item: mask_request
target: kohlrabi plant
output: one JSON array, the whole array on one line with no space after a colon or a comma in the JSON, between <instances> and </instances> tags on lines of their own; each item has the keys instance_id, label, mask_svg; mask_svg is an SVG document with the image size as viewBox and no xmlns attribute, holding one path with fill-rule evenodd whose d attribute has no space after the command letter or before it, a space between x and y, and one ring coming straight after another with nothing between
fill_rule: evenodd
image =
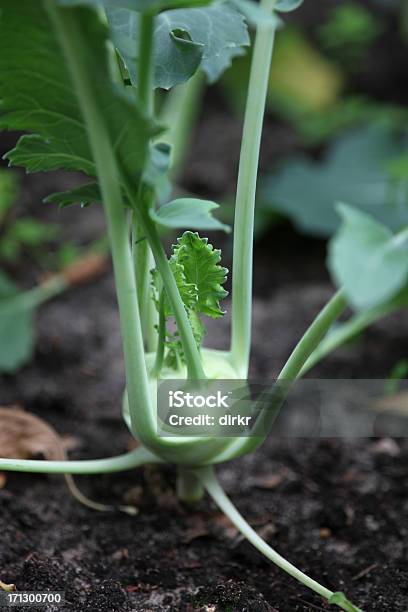
<instances>
[{"instance_id":1,"label":"kohlrabi plant","mask_svg":"<svg viewBox=\"0 0 408 612\"><path fill-rule=\"evenodd\" d=\"M60 461L0 460L0 469L41 473L92 474L133 469L145 463L169 463L177 466L179 496L183 501L196 501L206 491L248 540L270 560L332 604L349 611L357 610L342 593L333 593L280 556L249 525L227 497L216 477L214 465L254 451L264 442L265 434L248 437L159 436L157 418L157 390L159 381L178 379L200 385L213 380L247 380L250 359L254 212L260 141L275 31L282 22L282 13L297 8L302 0L262 0L260 5L244 0L210 2L200 0L0 0L0 127L28 132L6 156L10 164L25 167L28 173L61 169L84 172L91 181L67 193L54 195L50 199L63 204L101 202L105 212L113 263L125 358L126 386L123 402L125 419L139 446L123 456L89 461ZM236 195L232 280L232 322L230 350L222 351L202 348L206 318L221 318L227 271L221 264L221 252L210 245L203 231L228 229L212 216L217 204L205 200L184 198L170 201L169 177L178 153L176 136L183 133L184 114L177 119L178 124L167 126L155 110L155 88L169 89L203 72L211 82L250 44L247 21L256 27ZM345 309L353 289L339 290L312 322L277 377L287 386L304 372L327 332ZM185 229L168 258L159 236L162 227ZM375 233L384 242L389 238L391 251L402 241ZM351 219L351 213L343 208L342 215Z\"/></svg>"}]
</instances>

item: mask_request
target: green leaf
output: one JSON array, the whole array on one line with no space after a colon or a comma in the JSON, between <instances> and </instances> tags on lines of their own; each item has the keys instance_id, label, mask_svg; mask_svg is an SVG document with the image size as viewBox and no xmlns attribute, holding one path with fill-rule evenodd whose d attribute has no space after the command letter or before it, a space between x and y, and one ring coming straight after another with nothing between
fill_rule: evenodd
<instances>
[{"instance_id":1,"label":"green leaf","mask_svg":"<svg viewBox=\"0 0 408 612\"><path fill-rule=\"evenodd\" d=\"M210 201L193 198L180 198L172 201L160 207L157 211L152 209L150 212L151 219L158 224L167 228L186 228L200 230L222 230L228 233L231 231L230 227L220 222L212 216L212 211L220 206Z\"/></svg>"},{"instance_id":2,"label":"green leaf","mask_svg":"<svg viewBox=\"0 0 408 612\"><path fill-rule=\"evenodd\" d=\"M326 237L332 235L339 226L339 219L335 210L335 202L344 201L357 208L370 214L393 230L397 230L408 223L407 179L399 181L392 178L388 170L389 162L404 152L404 143L398 139L390 129L384 126L371 125L351 132L334 142L328 150L325 160L321 162L313 161L303 156L295 156L285 164L279 173L266 179L261 190L262 199L269 207L290 217L299 230L308 234Z\"/></svg>"},{"instance_id":3,"label":"green leaf","mask_svg":"<svg viewBox=\"0 0 408 612\"><path fill-rule=\"evenodd\" d=\"M220 301L229 294L222 286L226 281L228 270L220 265L221 252L210 245L207 238L202 238L196 233L188 231L184 233L173 248L173 254L170 260L182 266L186 282L197 287L197 303L194 308L196 312L214 318L220 318L224 313L220 307Z\"/></svg>"},{"instance_id":4,"label":"green leaf","mask_svg":"<svg viewBox=\"0 0 408 612\"><path fill-rule=\"evenodd\" d=\"M76 204L80 204L82 207L86 207L94 203L101 203L102 199L98 183L91 182L79 186L70 190L62 192L57 192L48 196L44 200L45 203L53 203L57 204L62 208Z\"/></svg>"},{"instance_id":5,"label":"green leaf","mask_svg":"<svg viewBox=\"0 0 408 612\"><path fill-rule=\"evenodd\" d=\"M282 12L289 12L295 10L300 7L303 3L303 0L278 0L275 5L274 9L277 11Z\"/></svg>"},{"instance_id":6,"label":"green leaf","mask_svg":"<svg viewBox=\"0 0 408 612\"><path fill-rule=\"evenodd\" d=\"M251 43L243 16L231 7L224 5L215 5L210 7L172 10L160 14L156 17L154 35L155 46L154 67L154 86L166 89L186 81L200 68L205 72L210 82L214 82L231 63L232 59L245 53L243 48ZM122 9L112 9L107 12L112 38L122 57L133 83L137 82L138 46L139 33L137 13Z\"/></svg>"},{"instance_id":7,"label":"green leaf","mask_svg":"<svg viewBox=\"0 0 408 612\"><path fill-rule=\"evenodd\" d=\"M354 605L353 603L348 600L344 593L340 592L336 592L331 595L328 601L330 605L337 605L347 612L362 612L362 610Z\"/></svg>"},{"instance_id":8,"label":"green leaf","mask_svg":"<svg viewBox=\"0 0 408 612\"><path fill-rule=\"evenodd\" d=\"M15 372L29 360L33 353L34 345L33 309L25 307L17 302L13 302L19 293L18 287L6 276L0 272L0 372L9 374Z\"/></svg>"},{"instance_id":9,"label":"green leaf","mask_svg":"<svg viewBox=\"0 0 408 612\"><path fill-rule=\"evenodd\" d=\"M67 66L51 23L41 4L35 0L20 0L17 4L11 0L2 0L0 26L0 97L2 101L2 113L0 117L0 128L29 131L34 135L22 137L15 149L7 155L11 164L24 166L31 172L61 168L82 171L89 175L95 175L95 170L85 125ZM132 99L124 95L122 89L112 84L109 72L106 44L107 29L94 10L83 8L62 10L72 12L83 35L86 52L84 61L105 119L118 160L130 176L143 172L148 139L159 130L145 118Z\"/></svg>"},{"instance_id":10,"label":"green leaf","mask_svg":"<svg viewBox=\"0 0 408 612\"><path fill-rule=\"evenodd\" d=\"M213 249L206 238L200 238L197 233L185 232L173 248L173 253L170 260L170 266L186 310L197 346L200 349L206 330L200 318L200 314L219 319L224 313L220 307L220 300L229 294L221 287L226 281L228 270L219 265L220 259L220 251ZM184 360L184 355L178 332L170 332L166 329L166 341L167 353L165 361L168 367L177 369ZM152 273L152 279L153 299L159 312L161 302L160 297L163 290L162 281L156 268ZM166 319L174 314L167 298L164 299L164 315Z\"/></svg>"},{"instance_id":11,"label":"green leaf","mask_svg":"<svg viewBox=\"0 0 408 612\"><path fill-rule=\"evenodd\" d=\"M188 311L196 306L198 300L196 284L187 283L183 267L174 260L170 260L170 267L180 293L181 298L186 309ZM152 280L153 298L157 308L159 311L159 298L163 288L160 275L155 268L152 272ZM165 298L164 305L164 313L166 318L173 315L173 312L169 301Z\"/></svg>"},{"instance_id":12,"label":"green leaf","mask_svg":"<svg viewBox=\"0 0 408 612\"><path fill-rule=\"evenodd\" d=\"M155 40L154 63L154 86L167 89L188 79L196 72L202 62L204 46L191 40L187 32L179 28L172 28L166 18L166 12L156 17L154 36ZM139 36L139 14L132 11L113 9L107 12L112 39L122 58L131 78L132 83L137 84Z\"/></svg>"},{"instance_id":13,"label":"green leaf","mask_svg":"<svg viewBox=\"0 0 408 612\"><path fill-rule=\"evenodd\" d=\"M71 154L69 143L64 143L63 138L54 137L52 140L45 141L43 136L35 134L21 136L15 148L8 152L4 157L9 160L9 166L16 166L25 167L28 173L58 170L62 168L74 171L81 171L91 176L95 175L95 170L90 151L87 147L86 141L77 141L77 149ZM5 126L6 116L3 124L0 116L0 128ZM24 122L26 127L17 129L29 129L28 122ZM7 124L10 129L14 129L11 122ZM83 152L80 151L83 144ZM0 82L0 92L1 90L1 80Z\"/></svg>"},{"instance_id":14,"label":"green leaf","mask_svg":"<svg viewBox=\"0 0 408 612\"><path fill-rule=\"evenodd\" d=\"M338 207L343 223L339 231L330 242L328 263L332 274L338 286L343 287L352 305L358 309L367 309L381 304L393 297L405 286L408 280L408 228L397 234L393 235L389 229L368 215L341 203Z\"/></svg>"}]
</instances>

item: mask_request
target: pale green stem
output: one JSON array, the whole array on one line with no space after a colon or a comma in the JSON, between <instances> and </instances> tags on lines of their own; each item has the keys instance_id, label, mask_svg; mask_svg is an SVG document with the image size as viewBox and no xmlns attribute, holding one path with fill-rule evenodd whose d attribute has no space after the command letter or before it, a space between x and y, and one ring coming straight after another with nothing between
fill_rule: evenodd
<instances>
[{"instance_id":1,"label":"pale green stem","mask_svg":"<svg viewBox=\"0 0 408 612\"><path fill-rule=\"evenodd\" d=\"M301 583L315 592L328 601L334 593L305 574L300 570L289 562L265 542L246 521L229 499L220 485L212 468L205 468L194 472L199 477L205 488L216 504L248 541L266 557L280 568L286 572Z\"/></svg>"},{"instance_id":2,"label":"pale green stem","mask_svg":"<svg viewBox=\"0 0 408 612\"><path fill-rule=\"evenodd\" d=\"M194 503L202 499L204 492L204 488L200 479L193 472L179 468L177 476L177 495L179 499L187 503Z\"/></svg>"},{"instance_id":3,"label":"pale green stem","mask_svg":"<svg viewBox=\"0 0 408 612\"><path fill-rule=\"evenodd\" d=\"M368 311L352 316L349 320L339 326L339 328L329 332L308 359L301 370L300 377L305 374L330 353L346 343L372 324L395 311L399 309L402 305L392 302L372 309Z\"/></svg>"},{"instance_id":4,"label":"pale green stem","mask_svg":"<svg viewBox=\"0 0 408 612\"><path fill-rule=\"evenodd\" d=\"M305 333L290 356L285 365L278 376L278 380L295 380L300 376L303 367L309 357L318 346L332 325L337 320L347 307L347 301L345 297L344 292L340 289L322 310Z\"/></svg>"},{"instance_id":5,"label":"pale green stem","mask_svg":"<svg viewBox=\"0 0 408 612\"><path fill-rule=\"evenodd\" d=\"M104 119L98 104L98 99L93 89L93 80L87 69L87 57L82 32L72 12L66 11L62 14L53 0L45 0L45 6L56 30L71 76L86 125L103 199L112 254L124 350L126 377L132 427L138 438L148 444L155 432L152 414L150 391L146 368L143 341L128 230L126 212L123 205L118 167Z\"/></svg>"},{"instance_id":6,"label":"pale green stem","mask_svg":"<svg viewBox=\"0 0 408 612\"><path fill-rule=\"evenodd\" d=\"M259 156L265 107L276 26L273 21L258 24L252 61L242 140L237 189L234 228L232 291L232 324L231 351L233 364L243 379L247 377L249 363L251 339L253 249L254 217ZM275 0L262 0L260 7L269 14L273 12Z\"/></svg>"},{"instance_id":7,"label":"pale green stem","mask_svg":"<svg viewBox=\"0 0 408 612\"><path fill-rule=\"evenodd\" d=\"M161 114L160 120L164 125L168 126L166 132L160 136L160 141L171 145L172 154L171 177L176 180L184 161L188 145L192 136L192 131L200 110L202 97L205 86L205 80L204 76L201 72L197 72L188 82L175 87L167 94L165 104Z\"/></svg>"},{"instance_id":8,"label":"pale green stem","mask_svg":"<svg viewBox=\"0 0 408 612\"><path fill-rule=\"evenodd\" d=\"M164 354L165 350L166 330L165 303L165 293L162 288L159 299L159 324L157 346L155 363L152 374L157 378L160 378L160 374L163 366Z\"/></svg>"},{"instance_id":9,"label":"pale green stem","mask_svg":"<svg viewBox=\"0 0 408 612\"><path fill-rule=\"evenodd\" d=\"M147 340L148 318L149 284L149 246L147 240L135 218L135 213L132 211L132 248L134 265L137 291L142 329ZM150 346L147 350L151 350Z\"/></svg>"},{"instance_id":10,"label":"pale green stem","mask_svg":"<svg viewBox=\"0 0 408 612\"><path fill-rule=\"evenodd\" d=\"M148 463L162 463L162 461L143 447L139 447L133 451L116 457L92 460L66 461L19 460L15 459L4 459L0 458L0 471L8 471L34 473L63 474L93 474L110 473L131 470Z\"/></svg>"},{"instance_id":11,"label":"pale green stem","mask_svg":"<svg viewBox=\"0 0 408 612\"><path fill-rule=\"evenodd\" d=\"M148 251L148 285L149 291L147 303L147 330L146 337L147 345L149 352L153 352L155 350L157 343L157 337L158 315L157 310L152 298L150 291L150 284L151 280L150 271L155 268L155 263L153 255L149 246Z\"/></svg>"},{"instance_id":12,"label":"pale green stem","mask_svg":"<svg viewBox=\"0 0 408 612\"><path fill-rule=\"evenodd\" d=\"M153 351L155 347L157 334L151 324L149 309L150 302L149 287L150 283L149 272L150 250L147 240L139 240L144 237L136 215L132 214L133 255L143 334L146 340L148 350ZM139 20L139 39L137 85L136 93L139 107L145 111L146 115L152 117L154 113L154 94L153 83L154 61L154 14L141 13Z\"/></svg>"},{"instance_id":13,"label":"pale green stem","mask_svg":"<svg viewBox=\"0 0 408 612\"><path fill-rule=\"evenodd\" d=\"M342 291L338 291L326 305L314 320L297 345L287 361L277 379L279 381L294 381L301 375L302 369L307 360L319 344L329 329L344 311L347 306L346 300ZM275 416L275 410L262 410L259 421L254 427L266 433L260 436L255 435L245 438L241 438L236 441L216 458L216 462L218 463L252 452L262 445L266 438ZM280 401L282 404L292 385L288 384L280 386L281 395Z\"/></svg>"}]
</instances>

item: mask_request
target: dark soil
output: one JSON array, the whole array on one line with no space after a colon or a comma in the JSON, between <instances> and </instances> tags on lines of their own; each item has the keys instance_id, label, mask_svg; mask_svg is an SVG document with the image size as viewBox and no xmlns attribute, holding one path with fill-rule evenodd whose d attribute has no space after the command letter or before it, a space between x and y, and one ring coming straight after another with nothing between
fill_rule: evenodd
<instances>
[{"instance_id":1,"label":"dark soil","mask_svg":"<svg viewBox=\"0 0 408 612\"><path fill-rule=\"evenodd\" d=\"M325 603L274 567L246 543L207 498L194 509L179 504L174 493L175 473L173 467L148 467L130 473L77 478L77 483L91 498L113 504L134 503L140 511L135 518L121 513L102 514L87 510L70 497L62 478L9 473L0 494L0 581L16 584L19 590L65 590L64 612L192 611L239 612L328 610ZM408 444L406 440L287 440L272 438L255 454L222 466L218 471L228 493L253 527L284 556L332 590L342 590L366 612L408 612ZM73 446L70 458L94 458L115 455L127 450L133 443L119 413L124 381L118 321L112 274L107 274L101 281L75 290L42 308L37 321L38 342L34 361L15 376L0 377L0 405L19 404L52 424ZM273 378L303 331L332 292L324 264L325 248L322 243L298 237L285 224L266 237L256 248L252 377ZM222 196L234 184L239 148L239 125L232 119L207 109L196 135L183 186L209 196ZM312 376L326 378L386 378L397 361L407 356L408 312L390 317L373 327L357 342L341 349L313 371ZM74 180L57 174L26 179L22 206L40 217L63 224L67 236L84 243L102 233L104 226L100 209L58 211L38 204L51 191L66 188ZM268 118L261 164L266 166L301 146L291 128ZM209 327L208 343L219 348L227 347L228 317ZM20 282L30 285L40 273L28 258L23 268L10 270ZM11 142L0 142L1 153L11 146Z\"/></svg>"}]
</instances>

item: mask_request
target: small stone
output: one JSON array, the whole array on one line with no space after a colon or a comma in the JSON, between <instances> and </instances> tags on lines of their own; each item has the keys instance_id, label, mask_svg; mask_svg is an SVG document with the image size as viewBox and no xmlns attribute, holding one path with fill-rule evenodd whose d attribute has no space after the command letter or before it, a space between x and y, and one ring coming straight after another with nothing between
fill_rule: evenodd
<instances>
[{"instance_id":1,"label":"small stone","mask_svg":"<svg viewBox=\"0 0 408 612\"><path fill-rule=\"evenodd\" d=\"M399 447L397 443L394 439L390 438L383 438L373 444L372 449L375 454L379 454L386 455L393 457L397 457L401 452Z\"/></svg>"}]
</instances>

